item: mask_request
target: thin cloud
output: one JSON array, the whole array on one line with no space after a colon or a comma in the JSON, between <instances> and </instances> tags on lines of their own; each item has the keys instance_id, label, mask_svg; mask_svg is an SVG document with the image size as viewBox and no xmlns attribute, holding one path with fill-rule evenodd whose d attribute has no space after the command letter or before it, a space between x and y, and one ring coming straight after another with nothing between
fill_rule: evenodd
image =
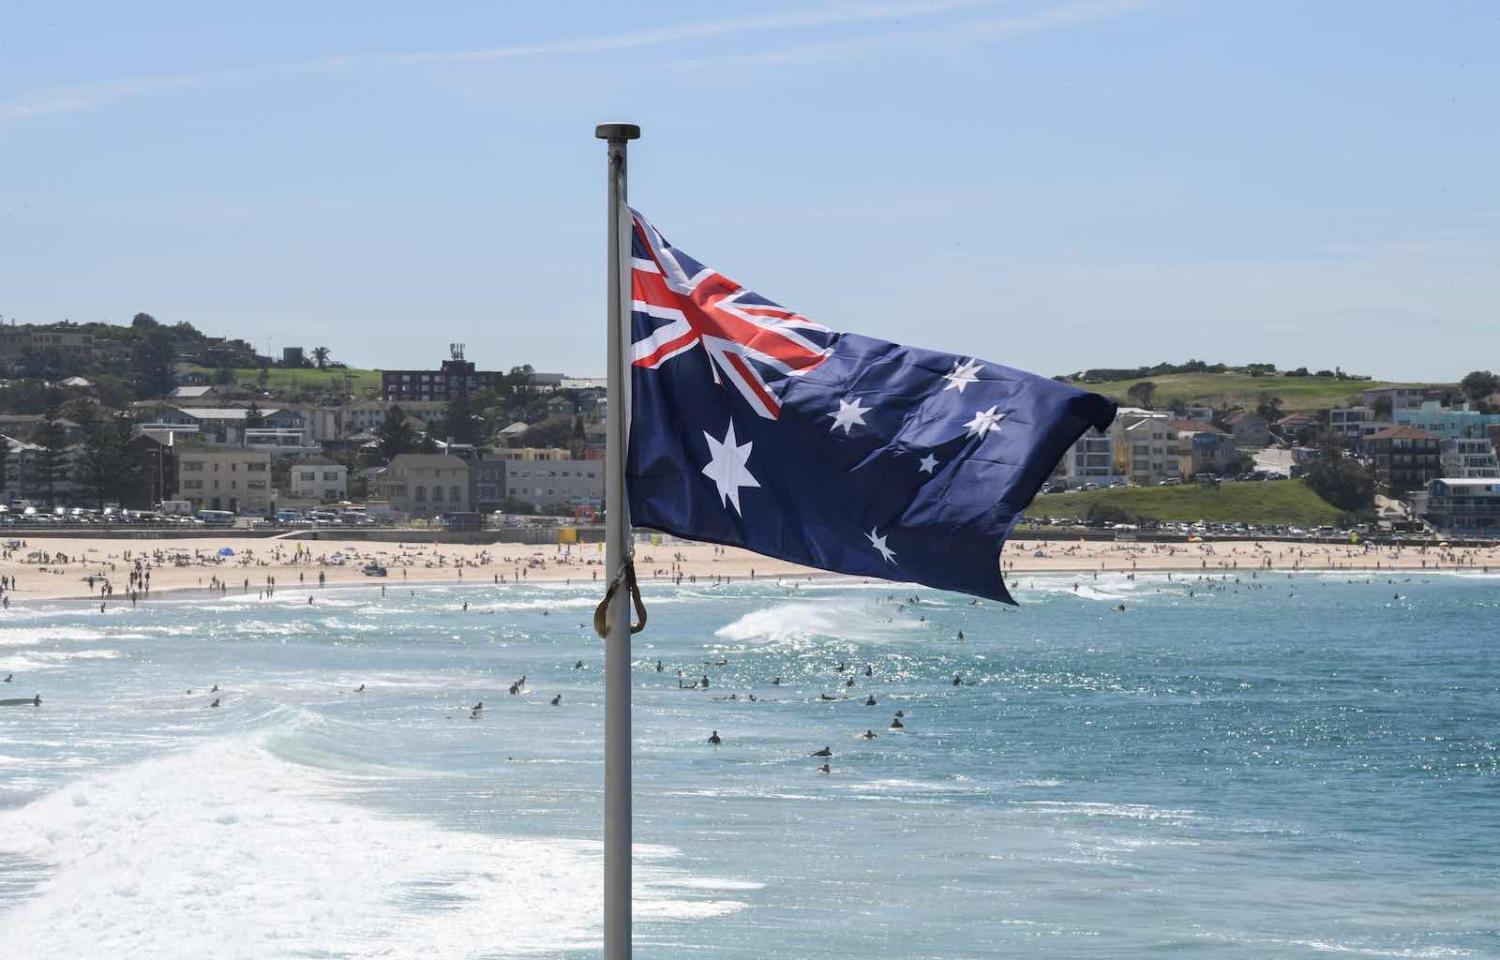
<instances>
[{"instance_id":1,"label":"thin cloud","mask_svg":"<svg viewBox=\"0 0 1500 960\"><path fill-rule=\"evenodd\" d=\"M1077 26L1123 16L1149 5L1149 0L1092 0L1088 2L1066 4L1023 15L967 21L941 27L877 34L838 40L814 42L739 55L721 56L684 61L674 65L676 69L688 71L709 68L815 61L855 55L893 46L935 41L948 42L974 42Z\"/></svg>"},{"instance_id":2,"label":"thin cloud","mask_svg":"<svg viewBox=\"0 0 1500 960\"><path fill-rule=\"evenodd\" d=\"M371 55L336 55L300 62L226 69L184 74L140 77L38 90L0 102L0 123L99 108L135 97L238 81L252 81L276 76L333 70L353 65L399 65L436 62L467 62L552 57L620 51L703 39L936 17L955 12L999 5L1000 0L889 0L885 2L839 5L817 9L694 22L647 29L488 48ZM677 66L686 70L711 65L752 64L840 56L907 42L952 38L972 40L1062 27L1115 16L1142 5L1142 0L1098 0L1052 7L1033 14L888 33L852 39L805 43L772 51L691 61Z\"/></svg>"},{"instance_id":3,"label":"thin cloud","mask_svg":"<svg viewBox=\"0 0 1500 960\"><path fill-rule=\"evenodd\" d=\"M967 8L997 5L997 0L928 0L920 2L843 5L813 10L785 12L758 16L694 22L627 32L472 50L398 54L391 59L396 62L501 60L526 57L615 51L698 39L795 29L938 15Z\"/></svg>"}]
</instances>

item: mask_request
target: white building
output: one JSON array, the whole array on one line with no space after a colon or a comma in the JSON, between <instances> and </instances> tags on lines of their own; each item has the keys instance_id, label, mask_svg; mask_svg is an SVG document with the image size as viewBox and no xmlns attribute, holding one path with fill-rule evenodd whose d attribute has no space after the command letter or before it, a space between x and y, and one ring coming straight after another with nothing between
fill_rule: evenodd
<instances>
[{"instance_id":1,"label":"white building","mask_svg":"<svg viewBox=\"0 0 1500 960\"><path fill-rule=\"evenodd\" d=\"M455 457L439 454L400 454L393 458L377 482L376 498L388 500L394 509L410 517L430 518L447 513L471 511L469 464Z\"/></svg>"},{"instance_id":2,"label":"white building","mask_svg":"<svg viewBox=\"0 0 1500 960\"><path fill-rule=\"evenodd\" d=\"M1112 431L1100 432L1091 428L1082 435L1066 452L1052 475L1053 479L1061 482L1071 489L1090 483L1109 484L1124 483L1126 478L1116 467L1116 436Z\"/></svg>"},{"instance_id":3,"label":"white building","mask_svg":"<svg viewBox=\"0 0 1500 960\"><path fill-rule=\"evenodd\" d=\"M1500 478L1500 460L1491 441L1486 438L1460 438L1444 440L1441 445L1442 473L1445 478L1469 479Z\"/></svg>"},{"instance_id":4,"label":"white building","mask_svg":"<svg viewBox=\"0 0 1500 960\"><path fill-rule=\"evenodd\" d=\"M341 501L347 498L348 470L346 466L321 457L314 456L291 465L289 480L289 494L300 500L317 500L324 503Z\"/></svg>"}]
</instances>

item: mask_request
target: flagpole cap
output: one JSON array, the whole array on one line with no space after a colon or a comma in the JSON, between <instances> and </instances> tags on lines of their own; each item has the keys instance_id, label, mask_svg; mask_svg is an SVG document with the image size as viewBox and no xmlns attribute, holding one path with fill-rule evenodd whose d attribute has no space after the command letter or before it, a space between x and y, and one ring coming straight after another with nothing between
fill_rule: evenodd
<instances>
[{"instance_id":1,"label":"flagpole cap","mask_svg":"<svg viewBox=\"0 0 1500 960\"><path fill-rule=\"evenodd\" d=\"M626 141L638 139L642 133L638 124L614 122L597 124L595 132L596 138L608 140L612 142Z\"/></svg>"}]
</instances>

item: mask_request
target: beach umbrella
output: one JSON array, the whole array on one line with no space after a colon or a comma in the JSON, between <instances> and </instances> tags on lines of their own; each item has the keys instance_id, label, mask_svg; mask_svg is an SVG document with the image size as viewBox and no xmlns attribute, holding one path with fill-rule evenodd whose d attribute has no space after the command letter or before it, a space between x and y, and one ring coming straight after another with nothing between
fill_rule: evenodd
<instances>
[{"instance_id":1,"label":"beach umbrella","mask_svg":"<svg viewBox=\"0 0 1500 960\"><path fill-rule=\"evenodd\" d=\"M235 551L231 548L226 546L219 549L218 554L220 556L235 556Z\"/></svg>"}]
</instances>

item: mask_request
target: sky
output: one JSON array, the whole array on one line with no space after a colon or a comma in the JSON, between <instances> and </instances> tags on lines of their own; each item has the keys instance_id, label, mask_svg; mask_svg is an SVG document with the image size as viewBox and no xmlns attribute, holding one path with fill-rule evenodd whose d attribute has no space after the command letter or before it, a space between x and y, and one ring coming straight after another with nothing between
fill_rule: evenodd
<instances>
[{"instance_id":1,"label":"sky","mask_svg":"<svg viewBox=\"0 0 1500 960\"><path fill-rule=\"evenodd\" d=\"M272 349L325 345L351 366L434 367L456 340L483 370L522 364L582 376L604 372L604 151L593 125L623 119L644 127L630 154L631 201L677 246L743 284L829 327L960 353L1046 374L1184 360L1331 367L1392 379L1451 380L1476 367L1500 368L1500 4L1154 0L830 0L818 3L388 2L6 2L0 6L0 316L7 322L128 321L138 311Z\"/></svg>"}]
</instances>

